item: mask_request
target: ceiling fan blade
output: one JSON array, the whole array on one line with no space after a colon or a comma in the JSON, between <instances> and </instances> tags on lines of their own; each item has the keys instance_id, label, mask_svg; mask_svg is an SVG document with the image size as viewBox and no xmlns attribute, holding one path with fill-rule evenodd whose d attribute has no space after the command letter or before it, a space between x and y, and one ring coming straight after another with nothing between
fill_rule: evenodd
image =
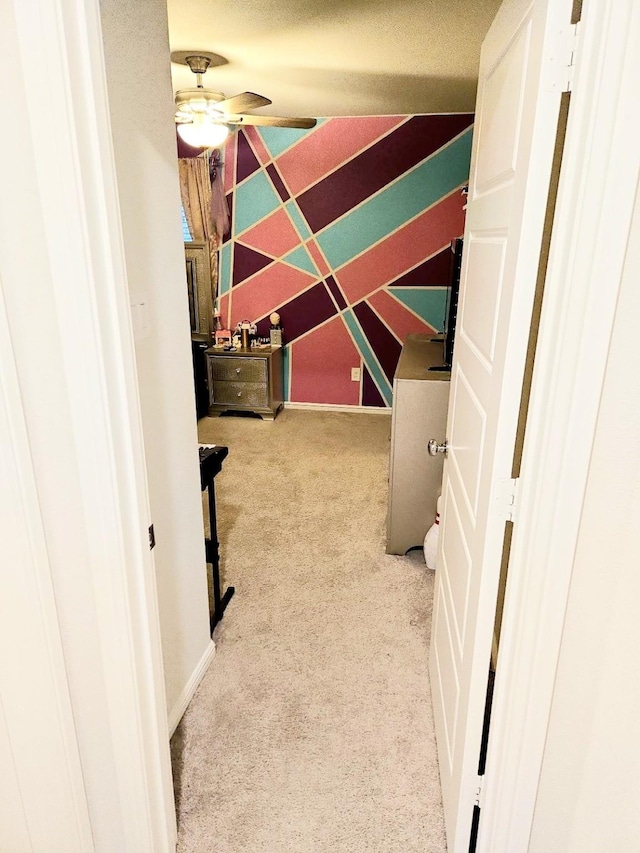
<instances>
[{"instance_id":1,"label":"ceiling fan blade","mask_svg":"<svg viewBox=\"0 0 640 853\"><path fill-rule=\"evenodd\" d=\"M266 126L296 128L300 128L305 129L314 127L318 121L314 118L295 118L255 115L242 115L235 117L226 119L227 123L241 125Z\"/></svg>"},{"instance_id":2,"label":"ceiling fan blade","mask_svg":"<svg viewBox=\"0 0 640 853\"><path fill-rule=\"evenodd\" d=\"M263 96L250 92L244 92L221 101L215 104L216 110L220 110L226 113L239 113L260 107L270 105L272 101Z\"/></svg>"}]
</instances>

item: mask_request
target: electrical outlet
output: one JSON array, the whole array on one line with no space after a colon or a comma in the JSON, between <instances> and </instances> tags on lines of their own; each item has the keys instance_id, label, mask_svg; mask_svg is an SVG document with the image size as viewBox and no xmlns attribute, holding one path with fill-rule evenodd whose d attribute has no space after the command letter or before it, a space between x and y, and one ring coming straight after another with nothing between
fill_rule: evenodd
<instances>
[{"instance_id":1,"label":"electrical outlet","mask_svg":"<svg viewBox=\"0 0 640 853\"><path fill-rule=\"evenodd\" d=\"M359 367L355 367L351 368L351 380L355 382L359 382L361 377L361 371Z\"/></svg>"}]
</instances>

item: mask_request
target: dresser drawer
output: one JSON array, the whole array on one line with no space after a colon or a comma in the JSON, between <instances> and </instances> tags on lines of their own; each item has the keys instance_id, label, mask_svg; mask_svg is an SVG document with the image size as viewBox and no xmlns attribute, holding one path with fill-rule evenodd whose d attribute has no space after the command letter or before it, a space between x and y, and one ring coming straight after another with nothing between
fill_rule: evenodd
<instances>
[{"instance_id":1,"label":"dresser drawer","mask_svg":"<svg viewBox=\"0 0 640 853\"><path fill-rule=\"evenodd\" d=\"M273 420L283 404L283 359L282 348L260 348L259 353L248 350L241 350L223 354L211 347L207 352L207 367L209 394L209 416L214 417L226 411L253 411L264 419Z\"/></svg>"},{"instance_id":2,"label":"dresser drawer","mask_svg":"<svg viewBox=\"0 0 640 853\"><path fill-rule=\"evenodd\" d=\"M215 382L221 381L259 383L266 383L267 377L267 365L265 359L261 358L221 356L221 357L211 356L210 361L211 379Z\"/></svg>"},{"instance_id":3,"label":"dresser drawer","mask_svg":"<svg viewBox=\"0 0 640 853\"><path fill-rule=\"evenodd\" d=\"M264 383L235 381L224 381L216 380L213 385L211 397L211 403L215 405L231 405L235 407L258 408L266 408L269 404L268 386Z\"/></svg>"}]
</instances>

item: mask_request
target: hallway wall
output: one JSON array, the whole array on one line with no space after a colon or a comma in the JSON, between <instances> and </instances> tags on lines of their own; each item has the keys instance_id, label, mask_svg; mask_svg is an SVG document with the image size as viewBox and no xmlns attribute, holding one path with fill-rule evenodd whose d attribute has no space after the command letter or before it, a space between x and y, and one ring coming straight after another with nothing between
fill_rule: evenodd
<instances>
[{"instance_id":1,"label":"hallway wall","mask_svg":"<svg viewBox=\"0 0 640 853\"><path fill-rule=\"evenodd\" d=\"M219 304L223 320L233 327L241 319L257 320L260 333L268 334L269 313L279 311L285 334L286 400L345 405L390 406L393 375L407 333L433 333L443 328L451 239L462 235L464 224L462 187L468 180L473 116L469 114L337 118L320 119L315 129L250 128L240 129L224 148L225 186L232 215L232 230L221 250ZM361 383L351 381L351 367L362 367Z\"/></svg>"},{"instance_id":2,"label":"hallway wall","mask_svg":"<svg viewBox=\"0 0 640 853\"><path fill-rule=\"evenodd\" d=\"M136 335L136 354L151 512L157 542L154 552L161 625L167 706L170 715L212 647L209 631L208 597L205 559L188 308L181 224L168 38L166 4L160 0L100 0L110 111L129 288L133 302L145 302L148 326Z\"/></svg>"}]
</instances>

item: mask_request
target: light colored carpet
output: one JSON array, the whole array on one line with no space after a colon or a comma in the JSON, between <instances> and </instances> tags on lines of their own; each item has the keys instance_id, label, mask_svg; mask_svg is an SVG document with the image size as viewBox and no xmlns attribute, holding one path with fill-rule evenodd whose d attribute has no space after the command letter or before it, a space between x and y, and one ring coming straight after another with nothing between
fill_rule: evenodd
<instances>
[{"instance_id":1,"label":"light colored carpet","mask_svg":"<svg viewBox=\"0 0 640 853\"><path fill-rule=\"evenodd\" d=\"M273 424L248 418L228 417L200 421L200 441L229 446L229 456L216 482L223 575L237 590L215 635L217 654L172 740L172 747L179 825L178 853L444 853L446 849L427 669L433 579L419 551L405 558L384 555L390 418L379 415L284 410Z\"/></svg>"}]
</instances>

